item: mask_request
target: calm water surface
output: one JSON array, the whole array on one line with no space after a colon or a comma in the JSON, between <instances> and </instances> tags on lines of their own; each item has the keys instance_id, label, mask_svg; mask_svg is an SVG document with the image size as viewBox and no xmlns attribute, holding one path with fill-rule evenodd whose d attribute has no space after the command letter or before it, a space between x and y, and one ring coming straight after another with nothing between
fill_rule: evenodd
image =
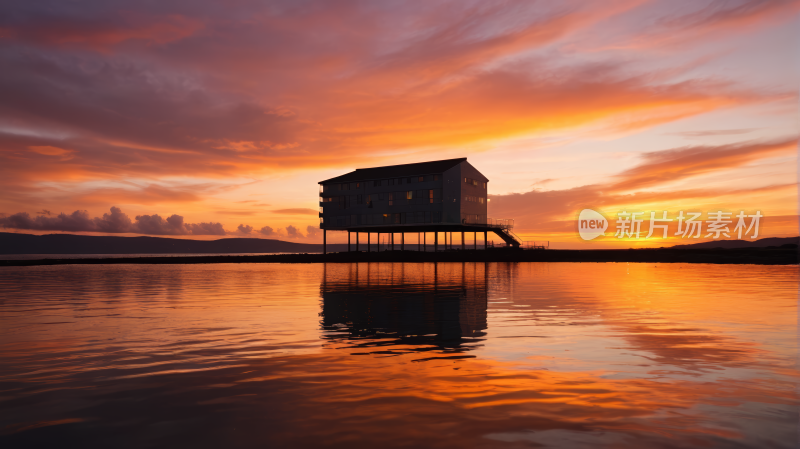
<instances>
[{"instance_id":1,"label":"calm water surface","mask_svg":"<svg viewBox=\"0 0 800 449\"><path fill-rule=\"evenodd\" d=\"M789 448L798 443L797 267L660 264L478 264L364 264L292 265L267 264L54 266L0 269L0 447L438 447Z\"/></svg>"}]
</instances>

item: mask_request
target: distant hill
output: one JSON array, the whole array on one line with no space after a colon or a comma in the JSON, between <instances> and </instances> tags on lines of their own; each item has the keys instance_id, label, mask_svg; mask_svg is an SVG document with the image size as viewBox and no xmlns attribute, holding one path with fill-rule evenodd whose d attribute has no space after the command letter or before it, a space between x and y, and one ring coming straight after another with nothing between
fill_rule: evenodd
<instances>
[{"instance_id":1,"label":"distant hill","mask_svg":"<svg viewBox=\"0 0 800 449\"><path fill-rule=\"evenodd\" d=\"M16 233L0 233L0 254L184 254L267 253L277 253L281 252L300 253L323 252L322 244L297 243L271 239L243 238L227 238L207 241L144 236L136 237L108 236L94 236L63 234L35 235ZM346 251L346 244L328 244L328 251Z\"/></svg>"},{"instance_id":2,"label":"distant hill","mask_svg":"<svg viewBox=\"0 0 800 449\"><path fill-rule=\"evenodd\" d=\"M727 249L750 248L761 248L771 246L778 247L789 244L798 245L800 242L800 237L773 238L764 238L753 241L741 240L719 240L692 244L671 246L674 249L700 249L723 248Z\"/></svg>"}]
</instances>

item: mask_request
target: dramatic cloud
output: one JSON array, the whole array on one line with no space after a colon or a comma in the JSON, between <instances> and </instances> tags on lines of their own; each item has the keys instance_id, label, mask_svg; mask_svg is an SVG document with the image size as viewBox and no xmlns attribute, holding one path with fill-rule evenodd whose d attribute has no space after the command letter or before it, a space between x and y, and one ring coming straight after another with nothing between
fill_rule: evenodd
<instances>
[{"instance_id":1,"label":"dramatic cloud","mask_svg":"<svg viewBox=\"0 0 800 449\"><path fill-rule=\"evenodd\" d=\"M250 235L252 232L254 228L252 226L240 224L237 229L237 232L243 235Z\"/></svg>"},{"instance_id":2,"label":"dramatic cloud","mask_svg":"<svg viewBox=\"0 0 800 449\"><path fill-rule=\"evenodd\" d=\"M744 129L733 129L715 130L693 131L676 132L671 135L675 135L687 137L708 137L719 136L734 135L750 133L757 129L751 128L746 128Z\"/></svg>"},{"instance_id":3,"label":"dramatic cloud","mask_svg":"<svg viewBox=\"0 0 800 449\"><path fill-rule=\"evenodd\" d=\"M0 165L26 180L186 175L235 176L284 168L344 166L432 147L446 150L498 139L602 123L616 130L645 127L725 107L767 102L794 96L794 92L761 92L716 79L686 79L694 66L676 74L674 68L641 70L620 61L563 64L537 52L577 32L630 9L639 2L619 1L598 5L574 2L558 6L535 2L457 2L426 8L387 4L375 8L359 2L321 3L305 8L286 3L242 2L225 11L191 2L171 2L168 15L143 3L122 12L102 3L73 6L38 4L17 11L11 6L0 22L1 64L9 69L0 73L0 90L7 93L0 107ZM707 27L717 15L761 17L761 10L779 10L766 4L754 8L674 19L691 27ZM178 201L196 201L191 192L162 192L153 187L141 201L152 201L170 194Z\"/></svg>"},{"instance_id":4,"label":"dramatic cloud","mask_svg":"<svg viewBox=\"0 0 800 449\"><path fill-rule=\"evenodd\" d=\"M183 216L173 215L165 219L156 214L151 216L149 215L136 216L136 231L146 234L161 235L180 235L189 233L183 222Z\"/></svg>"},{"instance_id":5,"label":"dramatic cloud","mask_svg":"<svg viewBox=\"0 0 800 449\"><path fill-rule=\"evenodd\" d=\"M761 53L777 55L800 2L787 0L687 1L610 0L605 2L456 0L427 4L349 0L311 2L242 0L223 7L208 1L127 2L42 0L34 2L7 2L0 6L0 176L0 210L28 210L31 203L52 210L92 210L112 204L146 210L185 210L202 223L183 223L182 216L141 215L132 220L117 210L96 219L81 211L69 215L19 214L4 217L0 226L34 230L149 233L156 235L223 235L222 216L230 229L242 220L270 223L292 238L300 238L303 227L316 222L313 191L301 186L301 170L327 171L454 157L490 152L483 160L537 156L546 162L563 156L559 142L570 140L583 148L594 144L611 161L642 151L641 164L625 172L605 165L602 185L582 186L570 167L554 170L521 163L520 168L537 174L502 187L506 192L573 182L568 189L492 197L493 216L522 217L520 222L554 226L578 203L605 204L659 197L710 198L720 189L685 189L665 193L667 179L678 182L742 167L769 155L788 155L791 139L775 140L792 132L782 111L796 111L795 69ZM675 141L688 138L711 144L654 152L654 138ZM613 149L606 142L638 133L636 143ZM277 231L267 226L234 234L275 236ZM741 133L753 138L753 142L722 145ZM773 185L784 186L794 182L785 172ZM243 186L263 181L264 191ZM545 147L519 142L556 142Z\"/></svg>"},{"instance_id":6,"label":"dramatic cloud","mask_svg":"<svg viewBox=\"0 0 800 449\"><path fill-rule=\"evenodd\" d=\"M615 182L603 185L587 185L569 189L544 191L540 190L504 195L490 195L490 215L500 218L515 218L518 226L525 230L535 230L542 233L574 232L576 213L585 208L601 209L605 207L650 204L660 202L694 202L723 197L740 197L747 194L780 193L795 190L796 183L778 183L756 188L706 188L657 190L663 185L693 176L733 169L756 160L777 156L793 156L798 143L796 138L767 142L746 142L727 145L686 147L642 154L639 165L612 178Z\"/></svg>"},{"instance_id":7,"label":"dramatic cloud","mask_svg":"<svg viewBox=\"0 0 800 449\"><path fill-rule=\"evenodd\" d=\"M689 177L724 169L728 169L740 166L758 159L778 154L791 155L797 151L797 140L795 137L772 142L749 142L719 146L696 146L646 153L642 157L644 163L622 173L616 177L621 180L612 186L613 191L623 191L629 189L640 189Z\"/></svg>"},{"instance_id":8,"label":"dramatic cloud","mask_svg":"<svg viewBox=\"0 0 800 449\"><path fill-rule=\"evenodd\" d=\"M117 207L112 207L110 214L105 214L100 218L90 218L88 211L76 211L69 215L63 214L54 217L40 215L33 218L26 212L18 213L5 217L0 217L0 227L24 230L78 232L117 233L134 233L154 235L226 235L221 223L195 223L185 224L182 216L173 215L165 219L156 214L135 216L135 223Z\"/></svg>"},{"instance_id":9,"label":"dramatic cloud","mask_svg":"<svg viewBox=\"0 0 800 449\"><path fill-rule=\"evenodd\" d=\"M286 230L288 238L296 239L297 238L302 238L304 237L295 226L291 225L286 226Z\"/></svg>"},{"instance_id":10,"label":"dramatic cloud","mask_svg":"<svg viewBox=\"0 0 800 449\"><path fill-rule=\"evenodd\" d=\"M318 226L309 225L306 229L307 230L307 234L306 234L308 238L313 238L317 237L320 233L321 231Z\"/></svg>"},{"instance_id":11,"label":"dramatic cloud","mask_svg":"<svg viewBox=\"0 0 800 449\"><path fill-rule=\"evenodd\" d=\"M641 23L642 28L637 30L635 37L627 36L625 42L617 42L615 46L629 48L675 47L686 43L725 37L735 33L751 31L758 27L790 20L800 11L800 3L795 0L753 0L725 1L711 0L713 1L673 2L681 8L670 8L669 12L665 15L661 5L656 2L651 3L649 8L642 8L649 13Z\"/></svg>"},{"instance_id":12,"label":"dramatic cloud","mask_svg":"<svg viewBox=\"0 0 800 449\"><path fill-rule=\"evenodd\" d=\"M194 235L225 235L226 233L221 223L193 223L184 225L189 232Z\"/></svg>"},{"instance_id":13,"label":"dramatic cloud","mask_svg":"<svg viewBox=\"0 0 800 449\"><path fill-rule=\"evenodd\" d=\"M76 211L69 215L63 214L53 217L40 215L33 218L26 212L14 214L10 216L0 218L0 226L7 228L26 230L46 230L76 232L103 232L118 233L129 232L132 227L131 220L116 207L111 207L111 214L106 214L101 218L91 218L87 211Z\"/></svg>"}]
</instances>

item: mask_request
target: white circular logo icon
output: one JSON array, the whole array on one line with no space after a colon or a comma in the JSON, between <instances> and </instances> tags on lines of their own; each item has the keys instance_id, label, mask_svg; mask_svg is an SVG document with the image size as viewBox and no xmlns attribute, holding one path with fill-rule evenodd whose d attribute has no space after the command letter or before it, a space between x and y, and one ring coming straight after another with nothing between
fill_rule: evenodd
<instances>
[{"instance_id":1,"label":"white circular logo icon","mask_svg":"<svg viewBox=\"0 0 800 449\"><path fill-rule=\"evenodd\" d=\"M590 209L585 209L580 212L578 220L578 228L580 237L584 240L591 240L604 234L604 233L608 227L608 222L602 214Z\"/></svg>"}]
</instances>

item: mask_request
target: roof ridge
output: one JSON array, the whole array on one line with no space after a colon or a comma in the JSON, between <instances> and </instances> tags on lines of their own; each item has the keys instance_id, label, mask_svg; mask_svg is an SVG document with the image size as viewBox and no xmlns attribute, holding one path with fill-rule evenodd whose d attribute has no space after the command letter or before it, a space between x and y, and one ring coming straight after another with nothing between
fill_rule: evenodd
<instances>
[{"instance_id":1,"label":"roof ridge","mask_svg":"<svg viewBox=\"0 0 800 449\"><path fill-rule=\"evenodd\" d=\"M318 183L335 182L347 182L373 179L401 177L426 174L440 173L467 161L466 157L431 161L417 162L384 166L359 168L341 175L321 181Z\"/></svg>"},{"instance_id":2,"label":"roof ridge","mask_svg":"<svg viewBox=\"0 0 800 449\"><path fill-rule=\"evenodd\" d=\"M433 163L447 162L454 161L466 161L468 157L464 157L460 158L456 158L440 160L430 161L417 162L402 164L396 164L384 166L366 167L360 168L356 168L356 170L354 171L385 168L396 167L400 167L404 166L413 165Z\"/></svg>"}]
</instances>

